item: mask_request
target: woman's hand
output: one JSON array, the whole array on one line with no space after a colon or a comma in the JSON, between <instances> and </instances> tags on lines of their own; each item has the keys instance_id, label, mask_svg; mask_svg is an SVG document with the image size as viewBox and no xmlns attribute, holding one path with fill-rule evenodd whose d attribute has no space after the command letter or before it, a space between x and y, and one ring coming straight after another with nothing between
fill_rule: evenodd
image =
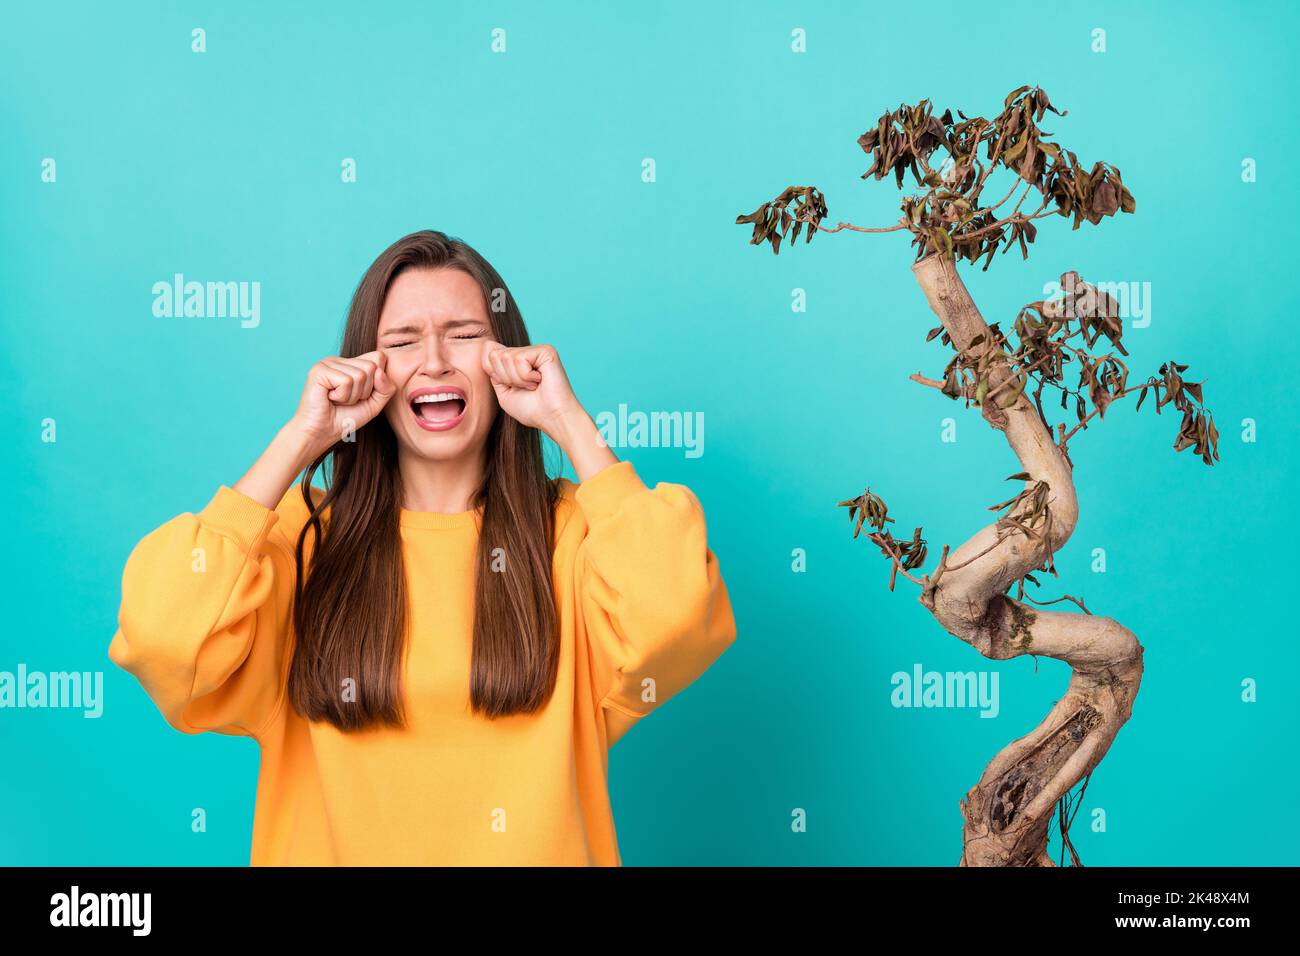
<instances>
[{"instance_id":1,"label":"woman's hand","mask_svg":"<svg viewBox=\"0 0 1300 956\"><path fill-rule=\"evenodd\" d=\"M353 358L327 357L311 368L296 413L280 430L252 467L234 484L233 489L270 509L275 509L302 471L346 434L354 432L375 417L398 390L398 385L388 377L384 352L376 351Z\"/></svg>"},{"instance_id":2,"label":"woman's hand","mask_svg":"<svg viewBox=\"0 0 1300 956\"><path fill-rule=\"evenodd\" d=\"M524 425L540 429L558 445L572 463L580 481L584 481L618 460L602 439L593 421L575 396L555 349L549 345L509 347L491 341L484 349L483 366L493 385L501 409Z\"/></svg>"},{"instance_id":3,"label":"woman's hand","mask_svg":"<svg viewBox=\"0 0 1300 956\"><path fill-rule=\"evenodd\" d=\"M555 349L549 345L509 347L491 341L484 349L482 363L490 379L502 410L526 426L538 428L554 438L559 427L567 418L582 411Z\"/></svg>"},{"instance_id":4,"label":"woman's hand","mask_svg":"<svg viewBox=\"0 0 1300 956\"><path fill-rule=\"evenodd\" d=\"M313 459L328 449L347 433L354 433L380 413L397 390L397 385L389 378L386 368L386 356L382 349L351 358L328 357L321 360L309 370L298 408L289 427L304 438Z\"/></svg>"}]
</instances>

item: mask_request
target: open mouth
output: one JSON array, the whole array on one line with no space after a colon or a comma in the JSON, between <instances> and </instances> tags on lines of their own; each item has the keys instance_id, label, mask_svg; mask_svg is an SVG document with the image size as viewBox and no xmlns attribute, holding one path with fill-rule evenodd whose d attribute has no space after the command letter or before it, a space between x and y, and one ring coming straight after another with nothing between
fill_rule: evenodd
<instances>
[{"instance_id":1,"label":"open mouth","mask_svg":"<svg viewBox=\"0 0 1300 956\"><path fill-rule=\"evenodd\" d=\"M468 402L460 389L446 389L417 391L410 400L410 406L418 426L429 431L443 431L455 427L463 419Z\"/></svg>"}]
</instances>

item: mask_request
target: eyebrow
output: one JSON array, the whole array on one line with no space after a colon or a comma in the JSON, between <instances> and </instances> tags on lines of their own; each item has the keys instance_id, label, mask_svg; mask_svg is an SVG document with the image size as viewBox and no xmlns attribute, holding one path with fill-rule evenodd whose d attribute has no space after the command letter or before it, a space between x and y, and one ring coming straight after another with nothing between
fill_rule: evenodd
<instances>
[{"instance_id":1,"label":"eyebrow","mask_svg":"<svg viewBox=\"0 0 1300 956\"><path fill-rule=\"evenodd\" d=\"M458 319L441 323L438 327L444 329L458 328L469 325L487 325L482 320L474 319ZM379 335L384 336L394 334L418 334L423 331L420 326L403 325L386 329Z\"/></svg>"}]
</instances>

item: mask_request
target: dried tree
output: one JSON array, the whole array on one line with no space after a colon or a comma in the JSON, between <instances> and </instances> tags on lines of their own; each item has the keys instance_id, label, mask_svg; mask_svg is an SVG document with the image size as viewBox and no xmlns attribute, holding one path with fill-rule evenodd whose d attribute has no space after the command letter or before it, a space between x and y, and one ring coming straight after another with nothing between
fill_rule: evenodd
<instances>
[{"instance_id":1,"label":"dried tree","mask_svg":"<svg viewBox=\"0 0 1300 956\"><path fill-rule=\"evenodd\" d=\"M1043 90L1025 86L1007 95L1002 112L992 119L945 113L936 119L928 100L885 113L857 142L874 160L864 177L884 178L892 170L900 190L909 171L919 191L902 199L902 218L891 227L868 229L841 222L832 229L820 225L828 213L825 198L816 187L792 187L735 222L753 224L752 244L770 242L775 255L787 233L793 246L804 226L807 244L816 232L911 232L916 251L913 273L940 324L928 333L954 352L939 380L913 374L912 379L977 409L992 428L1003 432L1022 469L1008 479L1024 483L1018 495L989 509L1007 512L952 552L946 544L933 571L914 576L926 563L927 545L918 526L909 540L892 537L886 504L869 490L844 502L856 538L862 529L890 562L889 590L900 574L920 586L919 600L946 630L995 661L1026 654L1056 657L1073 668L1068 689L1035 730L998 752L960 805L964 820L962 866L1054 866L1047 848L1053 812L1073 865L1081 865L1068 830L1092 773L1129 717L1141 681L1143 648L1133 633L1114 620L1092 615L1079 598L1036 600L1024 592L1040 583L1033 572L1057 574L1052 555L1066 543L1078 520L1078 507L1067 443L1118 399L1137 393L1137 409L1151 392L1157 414L1168 404L1182 415L1173 449L1192 448L1208 466L1217 458L1217 430L1202 402L1201 383L1182 379L1187 366L1170 361L1141 384L1130 384L1116 299L1072 272L1061 277L1062 297L1024 305L1008 334L985 322L955 268L962 258L987 268L996 253L1018 245L1025 259L1036 234L1035 220L1052 214L1073 219L1073 229L1136 208L1117 168L1099 161L1089 170L1038 126L1048 110L1060 116ZM1014 175L1008 192L990 205L982 197L990 176L999 166ZM1050 421L1043 402L1045 390L1075 420L1071 427ZM1074 602L1080 612L1036 610L1064 601ZM1077 386L1067 384L1071 362L1078 367ZM1031 193L1039 200L1032 212L1021 211ZM1082 780L1076 802L1070 790ZM1093 352L1104 337L1105 354Z\"/></svg>"}]
</instances>

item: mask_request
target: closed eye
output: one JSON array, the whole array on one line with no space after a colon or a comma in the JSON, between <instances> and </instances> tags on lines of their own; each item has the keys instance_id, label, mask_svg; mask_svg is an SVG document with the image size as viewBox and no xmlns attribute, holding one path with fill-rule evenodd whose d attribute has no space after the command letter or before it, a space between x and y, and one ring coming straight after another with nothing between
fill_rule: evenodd
<instances>
[{"instance_id":1,"label":"closed eye","mask_svg":"<svg viewBox=\"0 0 1300 956\"><path fill-rule=\"evenodd\" d=\"M452 338L461 339L473 339L482 337L485 333L481 330L477 332L458 335L453 335Z\"/></svg>"},{"instance_id":2,"label":"closed eye","mask_svg":"<svg viewBox=\"0 0 1300 956\"><path fill-rule=\"evenodd\" d=\"M416 344L412 341L408 341L404 342L400 342L390 343L385 348L398 348L413 344Z\"/></svg>"}]
</instances>

